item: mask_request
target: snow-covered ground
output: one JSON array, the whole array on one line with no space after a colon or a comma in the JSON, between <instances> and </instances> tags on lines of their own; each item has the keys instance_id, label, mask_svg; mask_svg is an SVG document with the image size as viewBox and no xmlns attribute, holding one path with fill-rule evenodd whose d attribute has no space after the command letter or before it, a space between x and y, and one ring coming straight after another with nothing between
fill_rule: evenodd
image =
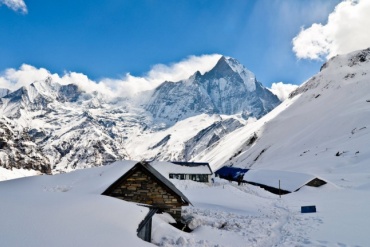
<instances>
[{"instance_id":1,"label":"snow-covered ground","mask_svg":"<svg viewBox=\"0 0 370 247\"><path fill-rule=\"evenodd\" d=\"M30 176L40 175L40 172L34 170L18 169L14 168L11 170L0 167L0 181L8 180L18 178Z\"/></svg>"},{"instance_id":2,"label":"snow-covered ground","mask_svg":"<svg viewBox=\"0 0 370 247\"><path fill-rule=\"evenodd\" d=\"M214 183L208 184L173 179L171 180L189 199L194 206L183 207L183 214L193 232L189 233L183 232L166 223L172 220L164 215L155 215L153 222L152 244L163 246L260 246L331 246L335 247L354 246L367 246L370 241L368 222L370 215L368 208L370 193L370 183L364 183L359 186L348 188L338 186L330 182L320 188L304 187L296 192L280 197L255 186L247 184L239 185L214 177ZM75 171L70 173L48 176L36 176L0 182L0 246L146 246L151 244L142 241L135 235L138 225L147 213L148 209L135 204L100 195L102 191L131 167L135 162L119 162L112 165ZM317 213L304 214L300 213L300 206L316 205Z\"/></svg>"},{"instance_id":3,"label":"snow-covered ground","mask_svg":"<svg viewBox=\"0 0 370 247\"><path fill-rule=\"evenodd\" d=\"M148 212L148 208L142 207L132 203L101 195L106 188L136 163L127 161L124 165L108 166L77 171L66 174L51 176L46 175L29 177L0 182L0 246L25 246L30 247L51 246L152 246L137 237L137 228Z\"/></svg>"},{"instance_id":4,"label":"snow-covered ground","mask_svg":"<svg viewBox=\"0 0 370 247\"><path fill-rule=\"evenodd\" d=\"M190 226L196 229L191 233L169 233L165 239L157 240L163 246L284 246L331 246L335 247L354 246L369 246L370 240L368 221L370 214L368 207L370 192L370 186L351 189L341 188L329 183L319 188L305 187L298 191L281 197L270 193L258 187L246 184L239 186L235 183L230 183L224 180L216 180L215 184L205 185L190 181L180 181L170 180L182 190L195 207L188 207L183 210L185 217L193 217ZM301 214L301 206L316 205L317 213Z\"/></svg>"}]
</instances>

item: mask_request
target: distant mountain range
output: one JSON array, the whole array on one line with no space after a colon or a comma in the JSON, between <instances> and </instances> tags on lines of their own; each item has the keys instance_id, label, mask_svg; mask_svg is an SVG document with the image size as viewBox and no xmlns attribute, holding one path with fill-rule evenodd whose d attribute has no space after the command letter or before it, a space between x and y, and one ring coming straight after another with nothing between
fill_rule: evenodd
<instances>
[{"instance_id":1,"label":"distant mountain range","mask_svg":"<svg viewBox=\"0 0 370 247\"><path fill-rule=\"evenodd\" d=\"M226 135L243 126L249 121L260 118L280 104L279 99L257 81L255 75L234 59L223 56L211 70L202 75L199 71L186 80L175 82L164 82L152 91L142 93L141 106L126 98L112 99L99 92L87 93L74 84L61 85L50 78L34 82L13 92L6 89L0 89L0 133L0 166L7 168L15 167L35 169L45 173L69 171L75 169L109 164L115 160L130 159L189 160L215 144Z\"/></svg>"}]
</instances>

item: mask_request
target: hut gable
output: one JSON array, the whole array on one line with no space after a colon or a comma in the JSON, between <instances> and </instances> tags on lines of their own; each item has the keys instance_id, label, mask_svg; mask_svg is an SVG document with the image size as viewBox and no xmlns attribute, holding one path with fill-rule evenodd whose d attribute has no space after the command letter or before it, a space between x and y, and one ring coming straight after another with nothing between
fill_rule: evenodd
<instances>
[{"instance_id":1,"label":"hut gable","mask_svg":"<svg viewBox=\"0 0 370 247\"><path fill-rule=\"evenodd\" d=\"M181 207L191 204L189 200L167 179L164 177L149 164L146 162L140 162L134 166L104 191L102 194L124 200L138 203L150 205L163 211L170 213L178 222L181 218Z\"/></svg>"}]
</instances>

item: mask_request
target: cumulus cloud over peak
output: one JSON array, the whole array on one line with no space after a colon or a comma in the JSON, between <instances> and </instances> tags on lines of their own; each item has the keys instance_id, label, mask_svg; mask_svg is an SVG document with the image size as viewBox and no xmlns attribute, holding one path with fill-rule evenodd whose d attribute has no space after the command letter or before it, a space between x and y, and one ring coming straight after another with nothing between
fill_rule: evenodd
<instances>
[{"instance_id":1,"label":"cumulus cloud over peak","mask_svg":"<svg viewBox=\"0 0 370 247\"><path fill-rule=\"evenodd\" d=\"M11 90L15 90L23 86L29 85L33 82L43 80L48 77L52 77L53 79L57 79L58 75L56 74L52 74L47 70L43 68L38 69L30 65L24 64L22 65L21 65L19 69L15 69L11 68L4 71L0 76L0 87L7 88Z\"/></svg>"},{"instance_id":2,"label":"cumulus cloud over peak","mask_svg":"<svg viewBox=\"0 0 370 247\"><path fill-rule=\"evenodd\" d=\"M112 92L103 85L99 85L99 84L91 80L85 75L81 73L71 72L67 72L62 76L57 75L59 74L53 73L44 68L37 68L33 66L26 64L22 64L19 69L15 69L11 68L6 70L0 74L0 88L6 88L13 91L19 89L20 87L27 86L34 82L41 81L45 80L46 78L51 77L53 81L64 85L72 83L77 85L83 90L88 92L97 91L108 94Z\"/></svg>"},{"instance_id":3,"label":"cumulus cloud over peak","mask_svg":"<svg viewBox=\"0 0 370 247\"><path fill-rule=\"evenodd\" d=\"M112 88L118 93L124 96L127 96L127 94L134 95L139 92L153 89L158 86L165 81L169 81L176 82L187 79L197 71L203 74L204 73L210 70L215 66L221 55L217 54L210 55L191 56L179 62L168 65L160 64L154 65L149 72L140 77L131 75L130 73L126 74L124 78L120 79L104 79L100 82Z\"/></svg>"},{"instance_id":4,"label":"cumulus cloud over peak","mask_svg":"<svg viewBox=\"0 0 370 247\"><path fill-rule=\"evenodd\" d=\"M141 77L134 76L130 74L126 74L123 78L116 79L106 78L99 81L94 81L88 78L88 76L81 73L73 72L66 72L61 76L55 73L53 74L45 68L37 68L30 65L24 64L18 69L8 69L0 74L0 88L6 88L11 90L15 90L23 86L27 86L33 82L45 80L47 77L51 77L54 81L63 84L68 84L72 83L77 85L83 90L87 92L97 91L101 93L114 97L131 97L140 92L153 89L165 81L171 81L175 82L189 78L192 75L197 71L204 73L213 68L221 56L217 54L212 55L191 56L179 62L168 65L160 64L153 66L151 70Z\"/></svg>"},{"instance_id":5,"label":"cumulus cloud over peak","mask_svg":"<svg viewBox=\"0 0 370 247\"><path fill-rule=\"evenodd\" d=\"M4 5L15 11L20 11L22 13L26 14L28 12L27 7L24 1L22 0L0 0L0 6L3 5Z\"/></svg>"},{"instance_id":6,"label":"cumulus cloud over peak","mask_svg":"<svg viewBox=\"0 0 370 247\"><path fill-rule=\"evenodd\" d=\"M356 50L364 49L370 46L370 37L368 34L368 29L370 25L370 0L345 0L338 4L334 10L329 16L326 24L315 23L310 27L301 29L300 33L293 39L293 50L298 58L309 59L328 59L338 54L344 54Z\"/></svg>"},{"instance_id":7,"label":"cumulus cloud over peak","mask_svg":"<svg viewBox=\"0 0 370 247\"><path fill-rule=\"evenodd\" d=\"M293 91L299 86L291 84L286 84L282 82L278 82L276 83L272 83L271 87L269 90L273 93L282 101L283 101L288 98L289 94Z\"/></svg>"}]
</instances>

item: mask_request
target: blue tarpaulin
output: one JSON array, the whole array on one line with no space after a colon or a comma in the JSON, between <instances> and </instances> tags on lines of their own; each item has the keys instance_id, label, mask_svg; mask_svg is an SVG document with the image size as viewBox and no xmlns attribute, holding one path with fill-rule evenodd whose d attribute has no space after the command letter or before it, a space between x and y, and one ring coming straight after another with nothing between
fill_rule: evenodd
<instances>
[{"instance_id":1,"label":"blue tarpaulin","mask_svg":"<svg viewBox=\"0 0 370 247\"><path fill-rule=\"evenodd\" d=\"M227 179L230 180L238 181L239 176L244 176L244 174L250 169L246 169L234 167L226 167L226 166L221 168L215 172L215 175L221 178Z\"/></svg>"},{"instance_id":2,"label":"blue tarpaulin","mask_svg":"<svg viewBox=\"0 0 370 247\"><path fill-rule=\"evenodd\" d=\"M302 206L301 209L301 213L315 213L316 211L316 206Z\"/></svg>"}]
</instances>

